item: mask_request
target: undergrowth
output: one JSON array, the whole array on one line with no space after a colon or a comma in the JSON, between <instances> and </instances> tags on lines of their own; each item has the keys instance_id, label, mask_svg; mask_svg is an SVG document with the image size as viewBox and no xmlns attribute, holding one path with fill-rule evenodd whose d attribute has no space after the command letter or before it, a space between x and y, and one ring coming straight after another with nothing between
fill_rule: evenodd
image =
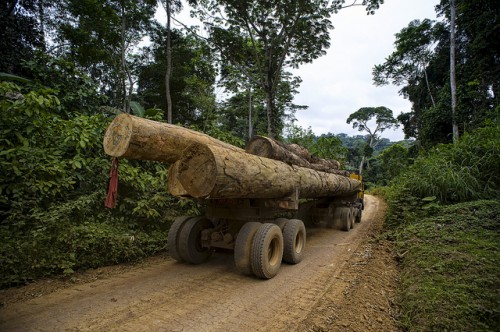
<instances>
[{"instance_id":1,"label":"undergrowth","mask_svg":"<svg viewBox=\"0 0 500 332\"><path fill-rule=\"evenodd\" d=\"M405 330L416 331L500 331L500 289L498 281L500 274L500 200L480 200L471 202L456 204L421 212L418 219L399 224L389 233L396 246L397 256L400 260L403 272L401 278L402 285L400 301L401 311L400 323Z\"/></svg>"},{"instance_id":2,"label":"undergrowth","mask_svg":"<svg viewBox=\"0 0 500 332\"><path fill-rule=\"evenodd\" d=\"M399 197L401 192L420 198L429 197L435 197L439 201L445 203L463 202L488 197L498 197L500 193L500 124L491 122L484 127L471 134L465 134L457 144L443 144L439 145L416 158L414 163L392 182L392 186L395 187L394 194Z\"/></svg>"},{"instance_id":3,"label":"undergrowth","mask_svg":"<svg viewBox=\"0 0 500 332\"><path fill-rule=\"evenodd\" d=\"M490 122L486 127L462 138L457 144L441 145L417 158L416 162L394 180L391 187L376 190L387 198L389 205L386 236L394 242L397 256L402 268L401 285L399 304L401 311L399 321L403 329L409 331L500 331L500 246L500 202L498 195L500 188L500 126Z\"/></svg>"},{"instance_id":4,"label":"undergrowth","mask_svg":"<svg viewBox=\"0 0 500 332\"><path fill-rule=\"evenodd\" d=\"M96 267L114 263L135 261L165 249L170 224L177 214L189 214L189 210L195 208L194 204L180 201L167 193L168 165L152 162L120 160L117 208L109 210L104 208L111 159L102 152L102 138L111 118L103 114L88 115L79 113L73 114L65 113L54 90L45 88L25 89L11 83L0 82L0 178L0 288L21 285L39 278L54 275L70 276L76 270Z\"/></svg>"}]
</instances>

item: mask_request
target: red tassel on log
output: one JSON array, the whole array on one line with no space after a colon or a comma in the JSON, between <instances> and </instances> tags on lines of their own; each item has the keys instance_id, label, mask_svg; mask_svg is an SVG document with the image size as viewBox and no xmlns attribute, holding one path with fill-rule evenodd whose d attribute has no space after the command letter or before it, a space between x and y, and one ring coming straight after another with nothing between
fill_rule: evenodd
<instances>
[{"instance_id":1,"label":"red tassel on log","mask_svg":"<svg viewBox=\"0 0 500 332\"><path fill-rule=\"evenodd\" d=\"M109 187L105 203L105 207L110 209L115 207L117 198L118 176L118 158L114 157L116 158L113 158L112 165L110 173L110 178Z\"/></svg>"}]
</instances>

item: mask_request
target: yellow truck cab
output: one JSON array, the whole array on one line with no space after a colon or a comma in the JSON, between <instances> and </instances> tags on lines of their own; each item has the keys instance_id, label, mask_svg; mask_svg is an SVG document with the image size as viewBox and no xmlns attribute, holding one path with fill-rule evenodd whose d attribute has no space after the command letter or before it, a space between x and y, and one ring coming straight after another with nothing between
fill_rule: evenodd
<instances>
[{"instance_id":1,"label":"yellow truck cab","mask_svg":"<svg viewBox=\"0 0 500 332\"><path fill-rule=\"evenodd\" d=\"M360 203L361 203L361 208L363 211L364 207L364 187L363 178L362 176L358 174L353 172L354 173L350 173L350 178L353 179L360 181L360 187L359 191L357 195L357 202Z\"/></svg>"}]
</instances>

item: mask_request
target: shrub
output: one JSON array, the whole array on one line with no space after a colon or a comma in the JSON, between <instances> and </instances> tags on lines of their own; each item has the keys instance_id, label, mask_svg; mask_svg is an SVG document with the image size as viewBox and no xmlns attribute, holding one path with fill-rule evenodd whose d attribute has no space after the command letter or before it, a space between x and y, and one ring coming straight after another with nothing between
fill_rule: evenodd
<instances>
[{"instance_id":1,"label":"shrub","mask_svg":"<svg viewBox=\"0 0 500 332\"><path fill-rule=\"evenodd\" d=\"M110 120L102 114L89 115L75 114L69 118L61 116L60 104L52 89L27 90L9 82L0 82L0 157L0 239L0 287L14 285L52 274L69 274L78 269L135 260L165 249L168 226L174 216L194 206L180 202L166 193L168 164L124 160L120 162L118 204L115 210L105 210L104 205L111 159L102 153L102 136Z\"/></svg>"},{"instance_id":2,"label":"shrub","mask_svg":"<svg viewBox=\"0 0 500 332\"><path fill-rule=\"evenodd\" d=\"M411 196L422 198L431 196L435 196L440 202L460 202L482 198L497 197L500 193L500 124L490 122L487 126L478 130L471 134L465 134L457 144L439 145L424 155L417 158L414 164L409 168L393 182L397 196L399 191L403 191Z\"/></svg>"}]
</instances>

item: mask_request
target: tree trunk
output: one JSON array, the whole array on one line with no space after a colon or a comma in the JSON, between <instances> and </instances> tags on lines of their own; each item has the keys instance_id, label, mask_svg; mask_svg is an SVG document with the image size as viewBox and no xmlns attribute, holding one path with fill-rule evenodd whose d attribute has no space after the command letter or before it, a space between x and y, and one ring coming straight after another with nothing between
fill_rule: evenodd
<instances>
[{"instance_id":1,"label":"tree trunk","mask_svg":"<svg viewBox=\"0 0 500 332\"><path fill-rule=\"evenodd\" d=\"M435 101L432 94L429 83L428 79L427 70L425 68L425 63L424 66L424 70L423 68L424 74L424 75L428 92L431 99L431 101L434 108L435 106Z\"/></svg>"},{"instance_id":2,"label":"tree trunk","mask_svg":"<svg viewBox=\"0 0 500 332\"><path fill-rule=\"evenodd\" d=\"M248 101L248 141L252 140L253 136L253 132L252 113L252 91L251 86L249 86L248 91L249 98Z\"/></svg>"},{"instance_id":3,"label":"tree trunk","mask_svg":"<svg viewBox=\"0 0 500 332\"><path fill-rule=\"evenodd\" d=\"M105 153L111 156L132 159L150 160L163 162L172 163L180 158L184 149L194 143L198 143L218 145L222 146L230 150L239 151L243 150L199 132L173 125L145 119L126 114L120 114L112 121L107 130L104 137L103 144Z\"/></svg>"},{"instance_id":4,"label":"tree trunk","mask_svg":"<svg viewBox=\"0 0 500 332\"><path fill-rule=\"evenodd\" d=\"M40 26L40 32L42 36L42 51L45 52L46 50L47 42L46 44L45 24L45 5L43 0L39 0L38 5L38 10Z\"/></svg>"},{"instance_id":5,"label":"tree trunk","mask_svg":"<svg viewBox=\"0 0 500 332\"><path fill-rule=\"evenodd\" d=\"M306 168L288 165L282 162L249 154L243 151L237 151L214 145L194 144L183 152L178 169L178 178L183 187L192 197L212 199L233 198L283 198L289 196L297 191L300 198L311 198L340 196L356 192L359 188L360 183L345 176L321 172Z\"/></svg>"},{"instance_id":6,"label":"tree trunk","mask_svg":"<svg viewBox=\"0 0 500 332\"><path fill-rule=\"evenodd\" d=\"M259 136L255 136L248 144L246 148L246 152L255 155L281 161L286 163L295 165L303 167L309 167L310 163L306 160L288 149L287 149L286 145L275 140L267 137Z\"/></svg>"},{"instance_id":7,"label":"tree trunk","mask_svg":"<svg viewBox=\"0 0 500 332\"><path fill-rule=\"evenodd\" d=\"M246 148L246 152L263 157L281 161L289 164L313 169L319 171L340 174L338 173L344 174L344 171L339 171L340 165L339 161L322 159L312 156L307 149L294 144L290 145L286 145L270 138L259 136L255 136L249 143Z\"/></svg>"},{"instance_id":8,"label":"tree trunk","mask_svg":"<svg viewBox=\"0 0 500 332\"><path fill-rule=\"evenodd\" d=\"M121 63L122 67L123 101L123 106L122 111L125 113L130 113L130 100L127 92L126 83L126 78L128 75L128 69L126 63L126 42L125 37L126 26L125 9L122 3L121 12Z\"/></svg>"},{"instance_id":9,"label":"tree trunk","mask_svg":"<svg viewBox=\"0 0 500 332\"><path fill-rule=\"evenodd\" d=\"M363 168L364 168L365 157L363 154L362 159L360 163L358 172L360 172L357 174L362 175Z\"/></svg>"},{"instance_id":10,"label":"tree trunk","mask_svg":"<svg viewBox=\"0 0 500 332\"><path fill-rule=\"evenodd\" d=\"M275 136L274 120L274 116L273 112L274 112L271 92L267 91L266 94L266 109L268 125L267 128L268 133L267 134L269 137L274 138Z\"/></svg>"},{"instance_id":11,"label":"tree trunk","mask_svg":"<svg viewBox=\"0 0 500 332\"><path fill-rule=\"evenodd\" d=\"M459 136L459 132L457 122L457 105L456 82L455 55L455 50L456 46L455 39L455 0L450 0L450 76L451 98L452 123L453 141L455 143L457 143Z\"/></svg>"},{"instance_id":12,"label":"tree trunk","mask_svg":"<svg viewBox=\"0 0 500 332\"><path fill-rule=\"evenodd\" d=\"M171 44L171 19L170 0L165 0L165 7L167 14L167 68L165 76L165 84L167 107L167 121L170 125L172 122L172 103L170 87L170 79L172 75L172 67Z\"/></svg>"}]
</instances>

